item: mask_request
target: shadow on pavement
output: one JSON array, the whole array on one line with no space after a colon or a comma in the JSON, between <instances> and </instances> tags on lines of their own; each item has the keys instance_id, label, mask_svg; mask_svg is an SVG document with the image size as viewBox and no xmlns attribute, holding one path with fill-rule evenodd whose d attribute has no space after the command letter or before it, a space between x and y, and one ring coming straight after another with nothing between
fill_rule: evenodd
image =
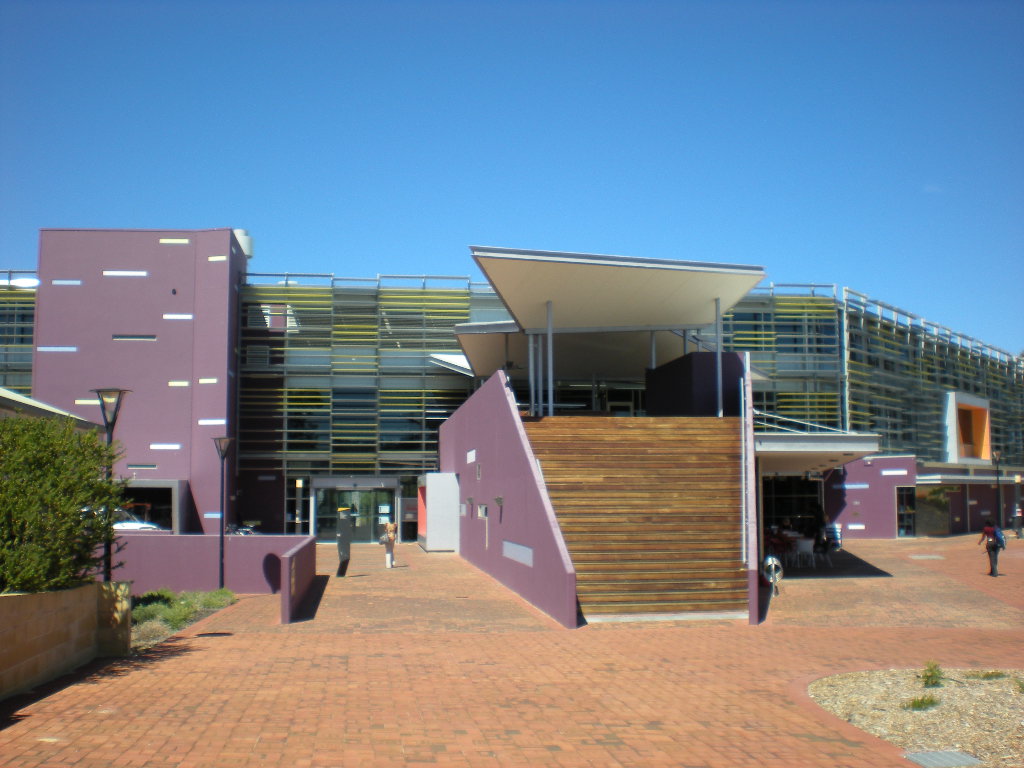
<instances>
[{"instance_id":1,"label":"shadow on pavement","mask_svg":"<svg viewBox=\"0 0 1024 768\"><path fill-rule=\"evenodd\" d=\"M789 565L784 568L784 579L828 579L851 578L892 578L891 574L852 554L845 550L830 552L831 566L819 557L817 567Z\"/></svg>"},{"instance_id":2,"label":"shadow on pavement","mask_svg":"<svg viewBox=\"0 0 1024 768\"><path fill-rule=\"evenodd\" d=\"M96 659L68 673L48 682L39 684L33 689L0 701L0 731L30 716L20 711L33 704L73 685L82 684L94 684L106 678L124 676L146 665L181 656L193 651L184 638L173 637L144 651L135 652L130 656L122 658L104 658Z\"/></svg>"},{"instance_id":3,"label":"shadow on pavement","mask_svg":"<svg viewBox=\"0 0 1024 768\"><path fill-rule=\"evenodd\" d=\"M330 577L323 575L316 575L314 580L299 606L292 623L314 620L324 594Z\"/></svg>"}]
</instances>

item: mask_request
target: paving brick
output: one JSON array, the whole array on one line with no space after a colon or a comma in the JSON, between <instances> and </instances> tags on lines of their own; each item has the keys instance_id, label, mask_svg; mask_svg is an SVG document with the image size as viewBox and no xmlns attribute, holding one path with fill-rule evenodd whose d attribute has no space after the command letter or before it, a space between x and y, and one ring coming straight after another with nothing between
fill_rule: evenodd
<instances>
[{"instance_id":1,"label":"paving brick","mask_svg":"<svg viewBox=\"0 0 1024 768\"><path fill-rule=\"evenodd\" d=\"M1000 563L1005 575L992 580L972 537L848 543L850 552L887 574L871 578L833 578L824 569L812 578L785 579L764 625L732 621L597 624L568 631L453 554L425 554L415 545L399 545L396 570L385 570L380 546L355 546L347 577L337 578L334 547L318 546L318 571L327 583L314 618L287 626L277 624L277 596L249 596L140 657L91 666L75 682L34 700L0 704L0 766L7 768L142 766L151 768L396 766L690 766L704 768L831 766L842 768L907 766L901 751L823 712L807 697L806 686L816 678L845 671L898 667L920 668L929 659L948 667L1017 668L1024 641L1024 546L1011 542Z\"/></svg>"}]
</instances>

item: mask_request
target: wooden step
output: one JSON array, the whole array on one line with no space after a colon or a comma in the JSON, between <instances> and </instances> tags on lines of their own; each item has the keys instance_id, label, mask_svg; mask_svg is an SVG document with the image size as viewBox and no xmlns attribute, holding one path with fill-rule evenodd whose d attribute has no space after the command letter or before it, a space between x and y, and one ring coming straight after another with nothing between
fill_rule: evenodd
<instances>
[{"instance_id":1,"label":"wooden step","mask_svg":"<svg viewBox=\"0 0 1024 768\"><path fill-rule=\"evenodd\" d=\"M578 598L584 614L647 613L675 613L699 611L746 611L747 570L741 561L740 420L733 419L665 417L613 418L598 416L558 416L524 421L524 426L576 570Z\"/></svg>"}]
</instances>

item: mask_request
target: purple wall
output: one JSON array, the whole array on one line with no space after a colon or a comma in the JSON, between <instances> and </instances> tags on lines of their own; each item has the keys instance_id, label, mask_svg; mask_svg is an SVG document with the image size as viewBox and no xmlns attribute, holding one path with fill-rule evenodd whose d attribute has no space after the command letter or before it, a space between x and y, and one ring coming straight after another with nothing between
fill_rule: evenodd
<instances>
[{"instance_id":1,"label":"purple wall","mask_svg":"<svg viewBox=\"0 0 1024 768\"><path fill-rule=\"evenodd\" d=\"M181 523L187 528L217 531L220 507L220 463L212 438L235 435L235 340L237 336L238 286L244 274L246 258L231 230L45 230L41 231L32 396L92 421L103 422L91 388L114 386L132 390L124 400L114 436L124 450L114 474L133 480L187 481L192 498L183 500L182 508L194 510L195 516ZM227 468L228 495L235 475L232 451ZM154 340L113 340L114 335L152 336Z\"/></svg>"},{"instance_id":2,"label":"purple wall","mask_svg":"<svg viewBox=\"0 0 1024 768\"><path fill-rule=\"evenodd\" d=\"M118 536L114 562L123 564L114 571L114 580L132 582L132 595L138 595L155 589L166 588L176 591L205 591L218 588L219 579L219 535L166 535L138 532ZM268 594L280 592L282 583L282 557L298 546L309 542L309 552L303 551L302 557L312 560L313 574L315 571L315 541L307 536L262 535L258 536L225 536L225 586L238 594ZM309 562L297 564L300 578L309 568ZM289 581L284 584L293 589Z\"/></svg>"},{"instance_id":3,"label":"purple wall","mask_svg":"<svg viewBox=\"0 0 1024 768\"><path fill-rule=\"evenodd\" d=\"M504 372L497 372L440 427L440 471L458 474L460 502L467 512L460 520L460 555L569 628L577 625L575 572L520 419L514 398ZM479 517L479 503L488 506L488 518ZM501 496L503 503L497 504L495 498Z\"/></svg>"},{"instance_id":4,"label":"purple wall","mask_svg":"<svg viewBox=\"0 0 1024 768\"><path fill-rule=\"evenodd\" d=\"M647 416L716 416L718 412L717 355L711 352L692 352L646 372L646 402ZM741 399L739 389L745 376L743 359L740 353L722 353L722 375L723 415L738 417Z\"/></svg>"},{"instance_id":5,"label":"purple wall","mask_svg":"<svg viewBox=\"0 0 1024 768\"><path fill-rule=\"evenodd\" d=\"M281 555L281 582L284 587L281 591L281 607L280 620L282 624L289 623L295 619L304 598L315 580L316 572L316 541L314 537L306 537L291 549Z\"/></svg>"},{"instance_id":6,"label":"purple wall","mask_svg":"<svg viewBox=\"0 0 1024 768\"><path fill-rule=\"evenodd\" d=\"M914 456L895 456L891 457L870 457L850 462L841 469L828 473L824 480L824 503L826 515L830 522L842 523L844 538L884 539L897 537L897 486L916 486L916 464Z\"/></svg>"}]
</instances>

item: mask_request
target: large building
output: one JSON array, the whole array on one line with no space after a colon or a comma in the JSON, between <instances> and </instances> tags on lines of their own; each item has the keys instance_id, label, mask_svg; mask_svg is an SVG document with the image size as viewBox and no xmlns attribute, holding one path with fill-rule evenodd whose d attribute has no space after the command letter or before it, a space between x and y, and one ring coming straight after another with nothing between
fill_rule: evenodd
<instances>
[{"instance_id":1,"label":"large building","mask_svg":"<svg viewBox=\"0 0 1024 768\"><path fill-rule=\"evenodd\" d=\"M37 275L9 272L0 293L0 384L99 423L96 388L129 389L115 432L125 452L116 469L144 514L180 532L212 530L220 523L220 462L213 438L227 436L236 440L226 459L227 519L269 532L309 532L323 539L333 538L339 509L355 517L357 539L372 542L386 516L402 519L404 539L415 538L424 476L439 469L438 428L494 371L503 370L524 410L546 397L552 411L642 415L650 412L649 370L689 353L748 354L757 435L877 434L877 453L842 467L811 462L780 464L760 454L761 513L767 525L785 518L813 518L818 505L851 536L881 537L973 530L985 515L1006 515L1019 500L1024 450L1024 359L848 290L827 286L755 286L763 273L735 267L751 284L721 306L720 321L656 327L649 340L615 336L617 362L596 373L565 356L552 363L544 381L523 375L531 355L540 361L543 334L518 334L507 292L466 278L382 276L364 279L308 274L260 274L251 269L252 241L242 230L43 230ZM547 258L544 253L474 248L478 263L507 252L519 259Z\"/></svg>"}]
</instances>

